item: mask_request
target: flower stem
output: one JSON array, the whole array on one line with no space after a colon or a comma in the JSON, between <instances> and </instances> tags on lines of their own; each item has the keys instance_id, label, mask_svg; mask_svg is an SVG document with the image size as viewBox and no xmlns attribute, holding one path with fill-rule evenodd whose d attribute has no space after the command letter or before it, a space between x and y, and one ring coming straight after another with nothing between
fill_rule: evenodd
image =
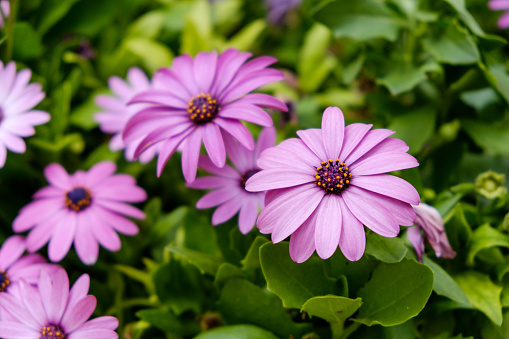
<instances>
[{"instance_id":1,"label":"flower stem","mask_svg":"<svg viewBox=\"0 0 509 339\"><path fill-rule=\"evenodd\" d=\"M13 46L14 24L16 16L16 4L18 0L10 0L9 5L10 3L10 12L8 21L7 32L7 44L5 56L5 63L7 63L12 59L13 47Z\"/></svg>"}]
</instances>

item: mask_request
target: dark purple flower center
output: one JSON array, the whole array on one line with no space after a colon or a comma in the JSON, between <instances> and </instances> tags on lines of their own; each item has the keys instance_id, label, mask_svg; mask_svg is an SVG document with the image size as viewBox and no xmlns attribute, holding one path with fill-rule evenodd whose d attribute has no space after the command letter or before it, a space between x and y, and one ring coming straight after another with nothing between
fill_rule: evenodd
<instances>
[{"instance_id":1,"label":"dark purple flower center","mask_svg":"<svg viewBox=\"0 0 509 339\"><path fill-rule=\"evenodd\" d=\"M80 187L72 189L74 190L67 192L65 200L65 203L68 208L73 210L77 212L86 209L91 203L92 198L90 193L87 189Z\"/></svg>"},{"instance_id":2,"label":"dark purple flower center","mask_svg":"<svg viewBox=\"0 0 509 339\"><path fill-rule=\"evenodd\" d=\"M10 283L9 277L5 271L0 270L0 292L5 292L7 288Z\"/></svg>"},{"instance_id":3,"label":"dark purple flower center","mask_svg":"<svg viewBox=\"0 0 509 339\"><path fill-rule=\"evenodd\" d=\"M215 118L220 108L219 107L216 99L212 98L210 94L205 94L203 93L198 95L191 98L188 105L187 111L190 115L190 118L195 124L202 125L211 121Z\"/></svg>"},{"instance_id":4,"label":"dark purple flower center","mask_svg":"<svg viewBox=\"0 0 509 339\"><path fill-rule=\"evenodd\" d=\"M248 179L252 176L260 171L260 169L258 169L254 168L256 169L251 169L245 172L241 177L241 179L240 184L243 189L245 189L245 185Z\"/></svg>"},{"instance_id":5,"label":"dark purple flower center","mask_svg":"<svg viewBox=\"0 0 509 339\"><path fill-rule=\"evenodd\" d=\"M338 158L334 161L330 159L321 163L321 165L316 168L315 176L317 185L326 191L327 193L332 194L340 195L342 191L349 187L351 178L351 174L348 167L345 163L340 163Z\"/></svg>"},{"instance_id":6,"label":"dark purple flower center","mask_svg":"<svg viewBox=\"0 0 509 339\"><path fill-rule=\"evenodd\" d=\"M65 339L66 337L65 333L64 332L60 326L52 324L50 324L42 328L41 333L41 337L38 339Z\"/></svg>"}]
</instances>

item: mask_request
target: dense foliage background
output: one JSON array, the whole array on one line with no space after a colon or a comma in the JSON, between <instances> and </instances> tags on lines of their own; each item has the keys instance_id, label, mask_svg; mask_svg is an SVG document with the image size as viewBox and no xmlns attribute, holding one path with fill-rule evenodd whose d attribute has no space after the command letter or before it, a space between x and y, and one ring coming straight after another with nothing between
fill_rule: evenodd
<instances>
[{"instance_id":1,"label":"dense foliage background","mask_svg":"<svg viewBox=\"0 0 509 339\"><path fill-rule=\"evenodd\" d=\"M59 162L71 173L107 159L117 162L120 172L132 174L149 194L149 200L141 206L147 214L136 237L122 237L122 249L115 254L101 249L98 263L90 267L81 264L73 249L61 263L73 281L84 272L91 274L91 291L98 299L97 315L112 315L120 319L119 336L125 338L309 338L351 337L360 338L509 338L509 213L509 203L503 180L492 172L506 173L509 166L509 86L507 34L495 26L500 13L488 10L486 0L378 0L332 1L306 0L277 23L268 21L266 8L262 0L19 0L14 25L2 28L2 61L15 60L19 68L29 67L34 73L31 80L42 84L47 98L38 106L52 115L50 123L37 127L37 134L29 139L26 154L9 153L5 167L0 170L0 240L12 235L11 223L36 190L46 185L42 170L48 163ZM369 232L366 253L359 262L348 262L338 250L332 258L323 261L315 255L302 265L290 261L287 241L274 245L255 229L245 237L239 232L235 218L214 228L210 224L211 210L195 210L194 205L204 192L185 188L178 154L173 157L160 178L156 177L155 160L146 165L126 162L123 153L108 151L109 136L100 132L92 115L99 111L93 96L108 92L107 79L114 74L123 78L130 67L139 66L150 75L160 67L171 65L174 55L232 48L279 58L276 67L285 71L286 80L262 89L288 103L290 113L273 112L279 141L294 136L297 129L319 127L324 108L332 105L341 107L348 123L363 122L397 131L395 136L406 141L421 166L397 174L415 185L424 201L437 207L446 221L446 231L457 256L454 260L436 258L430 248L423 264L418 263L402 229L400 238L387 239Z\"/></svg>"}]
</instances>

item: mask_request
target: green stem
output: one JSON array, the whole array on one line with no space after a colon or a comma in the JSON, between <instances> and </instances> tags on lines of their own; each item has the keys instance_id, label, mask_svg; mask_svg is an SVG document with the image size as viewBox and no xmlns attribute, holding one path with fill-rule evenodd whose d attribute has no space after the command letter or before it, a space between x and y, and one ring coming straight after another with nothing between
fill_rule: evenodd
<instances>
[{"instance_id":1,"label":"green stem","mask_svg":"<svg viewBox=\"0 0 509 339\"><path fill-rule=\"evenodd\" d=\"M346 339L347 338L361 326L362 324L358 322L353 322L352 324L345 329L344 330L342 333L341 337L338 338L342 339Z\"/></svg>"},{"instance_id":2,"label":"green stem","mask_svg":"<svg viewBox=\"0 0 509 339\"><path fill-rule=\"evenodd\" d=\"M341 322L332 322L330 323L332 335L332 339L342 339L343 337L344 324Z\"/></svg>"},{"instance_id":3,"label":"green stem","mask_svg":"<svg viewBox=\"0 0 509 339\"><path fill-rule=\"evenodd\" d=\"M17 8L16 4L18 0L10 0L10 12L8 21L7 32L7 44L5 56L5 63L9 62L12 58L13 48L13 44L14 24L16 16L16 8Z\"/></svg>"}]
</instances>

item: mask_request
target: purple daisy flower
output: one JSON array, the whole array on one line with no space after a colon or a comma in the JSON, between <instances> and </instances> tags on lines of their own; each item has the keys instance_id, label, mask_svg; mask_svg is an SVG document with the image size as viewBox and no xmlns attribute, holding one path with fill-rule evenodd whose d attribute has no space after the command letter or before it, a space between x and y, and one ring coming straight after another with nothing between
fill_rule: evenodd
<instances>
[{"instance_id":1,"label":"purple daisy flower","mask_svg":"<svg viewBox=\"0 0 509 339\"><path fill-rule=\"evenodd\" d=\"M88 294L90 279L87 274L82 275L69 291L69 279L64 269L59 269L51 276L45 271L41 272L37 288L32 287L23 279L20 284L20 294L18 298L7 293L0 293L0 306L11 315L12 319L0 321L0 337L7 339L29 338L34 339L86 339L93 338L108 339L119 338L114 330L118 327L118 320L110 316L104 316L87 321L95 309L97 301L95 297Z\"/></svg>"},{"instance_id":2,"label":"purple daisy flower","mask_svg":"<svg viewBox=\"0 0 509 339\"><path fill-rule=\"evenodd\" d=\"M424 203L421 203L417 206L413 206L416 214L415 227L412 227L407 230L407 236L414 248L420 262L422 262L422 253L424 253L425 247L424 239L426 239L434 250L437 257L452 258L456 257L456 253L452 248L446 235L443 221L439 212L433 207Z\"/></svg>"},{"instance_id":3,"label":"purple daisy flower","mask_svg":"<svg viewBox=\"0 0 509 339\"><path fill-rule=\"evenodd\" d=\"M127 144L125 144L122 138L122 134L128 121L134 114L147 107L147 104L137 104L127 105L136 95L151 88L150 81L141 69L134 67L127 72L127 81L115 76L111 77L108 81L109 86L115 95L98 95L95 100L96 104L105 111L94 114L94 118L100 125L100 129L105 133L110 133L114 134L110 141L109 147L113 151L121 150L125 148L125 156L128 161L133 161L135 152L144 137L141 137ZM153 159L157 152L157 147L152 147L138 157L142 163L146 163Z\"/></svg>"},{"instance_id":4,"label":"purple daisy flower","mask_svg":"<svg viewBox=\"0 0 509 339\"><path fill-rule=\"evenodd\" d=\"M248 192L245 188L246 181L261 169L255 164L261 152L270 147L274 146L275 140L275 130L271 128L264 128L260 134L255 148L251 151L242 146L232 137L224 132L223 137L226 148L226 152L234 167L226 165L220 169L204 156L200 156L198 167L216 176L201 177L186 186L197 189L215 189L205 195L197 202L196 207L202 209L218 206L212 217L212 225L218 225L232 218L236 213L240 211L238 219L239 229L243 234L247 234L254 226L259 210L264 207L265 192Z\"/></svg>"},{"instance_id":5,"label":"purple daisy flower","mask_svg":"<svg viewBox=\"0 0 509 339\"><path fill-rule=\"evenodd\" d=\"M488 7L492 10L505 10L506 12L499 18L498 23L498 27L501 29L505 29L509 27L509 0L490 0L488 3Z\"/></svg>"},{"instance_id":6,"label":"purple daisy flower","mask_svg":"<svg viewBox=\"0 0 509 339\"><path fill-rule=\"evenodd\" d=\"M172 68L162 68L153 76L153 88L136 96L131 103L148 103L152 106L143 110L129 120L124 132L124 141L128 143L144 137L134 156L136 157L149 147L158 143L162 144L157 166L157 175L160 176L165 165L177 148L182 144L182 170L187 183L195 180L202 140L212 163L221 169L225 164L226 158L225 147L221 130L228 132L244 146L250 150L254 149L254 140L248 129L242 124L241 120L270 128L273 123L271 117L261 107L286 110L286 106L274 97L264 94L247 94L251 91L269 83L283 79L283 75L280 71L266 67L276 62L275 58L267 56L256 58L246 63L251 53L241 53L234 49L230 49L218 56L217 52L200 52L194 59L185 54L174 59Z\"/></svg>"},{"instance_id":7,"label":"purple daisy flower","mask_svg":"<svg viewBox=\"0 0 509 339\"><path fill-rule=\"evenodd\" d=\"M26 249L26 243L24 237L17 235L10 237L5 241L0 249L0 292L7 292L15 295L19 295L19 283L22 278L30 284L36 284L39 278L40 272L43 269L53 271L57 266L52 264L48 264L44 258L38 254L33 254L23 255Z\"/></svg>"},{"instance_id":8,"label":"purple daisy flower","mask_svg":"<svg viewBox=\"0 0 509 339\"><path fill-rule=\"evenodd\" d=\"M141 219L145 218L144 212L126 203L134 203L146 200L146 194L144 190L137 186L134 178L126 174L119 174L113 175L117 166L111 162L104 161L93 166L88 172L78 171L70 176L61 165L55 163L48 165L43 173L51 185L41 189L34 194L35 201L22 208L13 223L14 232L22 232L31 229L27 237L27 247L30 252L36 251L49 242L48 250L49 258L55 262L62 260L68 252L73 242L77 253L82 262L88 265L94 264L98 258L99 244L110 251L116 251L120 249L121 243L117 232L129 235L137 234L138 228L136 224L123 216Z\"/></svg>"},{"instance_id":9,"label":"purple daisy flower","mask_svg":"<svg viewBox=\"0 0 509 339\"><path fill-rule=\"evenodd\" d=\"M322 120L322 129L309 129L296 132L301 139L292 138L264 151L260 156L257 164L262 170L250 178L246 184L247 191L266 191L265 207L258 218L257 225L262 233L272 233L272 240L275 244L290 236L290 255L295 262L302 262L308 259L315 250L322 259L329 258L339 245L345 257L352 261L360 260L365 248L365 235L363 224L381 236L394 237L399 233L399 225L411 226L415 219L415 213L410 204L418 204L420 199L416 190L404 180L384 173L419 166L415 158L406 153L409 147L399 139L387 138L395 132L385 129L370 130L372 125L357 123L345 127L343 114L338 107L330 107L325 110Z\"/></svg>"},{"instance_id":10,"label":"purple daisy flower","mask_svg":"<svg viewBox=\"0 0 509 339\"><path fill-rule=\"evenodd\" d=\"M41 85L37 83L28 84L31 77L31 72L28 68L16 73L16 63L10 62L5 66L0 60L0 164L0 168L4 166L8 149L13 152L18 153L24 153L26 150L26 145L22 138L34 135L35 131L33 126L43 124L50 120L50 115L46 112L35 110L31 110L45 97L45 93L41 91Z\"/></svg>"}]
</instances>

